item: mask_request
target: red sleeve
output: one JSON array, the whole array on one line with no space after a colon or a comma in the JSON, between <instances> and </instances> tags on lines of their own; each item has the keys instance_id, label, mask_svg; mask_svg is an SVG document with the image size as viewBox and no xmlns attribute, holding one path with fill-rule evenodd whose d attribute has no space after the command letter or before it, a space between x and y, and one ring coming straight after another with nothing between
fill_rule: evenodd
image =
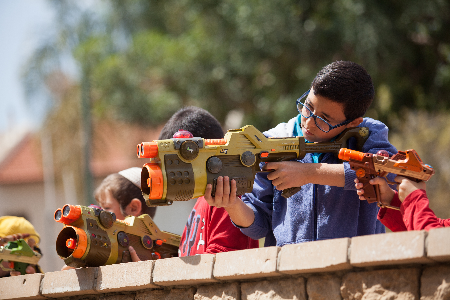
<instances>
[{"instance_id":1,"label":"red sleeve","mask_svg":"<svg viewBox=\"0 0 450 300\"><path fill-rule=\"evenodd\" d=\"M259 248L259 244L258 240L254 240L245 235L236 227L232 223L228 214L224 208L211 207L211 215L210 222L208 226L209 229L207 233L208 237L208 241L205 253L216 253L255 248Z\"/></svg>"},{"instance_id":2,"label":"red sleeve","mask_svg":"<svg viewBox=\"0 0 450 300\"><path fill-rule=\"evenodd\" d=\"M180 257L208 253L214 253L255 248L259 248L259 242L246 236L237 228L233 225L225 209L213 207L209 206L204 197L199 197L189 217L180 241L179 254Z\"/></svg>"},{"instance_id":3,"label":"red sleeve","mask_svg":"<svg viewBox=\"0 0 450 300\"><path fill-rule=\"evenodd\" d=\"M416 190L408 195L403 202L401 206L401 211L403 215L403 219L406 226L408 230L427 230L435 228L444 227L450 226L450 219L441 219L437 217L434 213L429 207L429 201L426 194L426 190Z\"/></svg>"},{"instance_id":4,"label":"red sleeve","mask_svg":"<svg viewBox=\"0 0 450 300\"><path fill-rule=\"evenodd\" d=\"M380 222L389 229L394 232L402 231L406 231L407 229L403 221L402 215L400 211L398 210L387 208L381 208L378 213L378 217L377 217ZM401 202L398 197L398 193L396 191L395 194L391 202L391 206L399 207L401 206Z\"/></svg>"}]
</instances>

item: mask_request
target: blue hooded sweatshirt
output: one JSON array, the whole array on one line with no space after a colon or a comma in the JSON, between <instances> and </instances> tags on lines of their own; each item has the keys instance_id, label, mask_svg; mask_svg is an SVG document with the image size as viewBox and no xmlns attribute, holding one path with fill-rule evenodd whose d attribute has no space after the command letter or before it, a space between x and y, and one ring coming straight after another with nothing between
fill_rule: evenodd
<instances>
[{"instance_id":1,"label":"blue hooded sweatshirt","mask_svg":"<svg viewBox=\"0 0 450 300\"><path fill-rule=\"evenodd\" d=\"M264 246L281 246L288 244L336 238L351 237L385 232L385 228L377 219L378 208L377 204L359 200L355 187L354 180L356 176L354 171L350 169L349 163L340 161L334 153L325 153L319 157L319 163L336 164L344 164L345 176L345 187L340 187L312 184L303 185L300 191L287 199L281 196L281 191L277 190L267 178L267 173L257 173L252 192L242 196L242 200L254 211L255 217L253 224L246 228L240 228L243 233L254 239L266 238ZM365 118L359 127L369 127L369 137L360 151L367 153L376 153L380 150L386 150L391 155L397 153L396 149L388 140L388 127L379 121L369 118ZM269 137L291 137L298 132L296 117L286 123L282 123L263 133ZM298 162L313 163L315 159L315 154L308 154ZM348 148L355 149L355 143L350 140Z\"/></svg>"}]
</instances>

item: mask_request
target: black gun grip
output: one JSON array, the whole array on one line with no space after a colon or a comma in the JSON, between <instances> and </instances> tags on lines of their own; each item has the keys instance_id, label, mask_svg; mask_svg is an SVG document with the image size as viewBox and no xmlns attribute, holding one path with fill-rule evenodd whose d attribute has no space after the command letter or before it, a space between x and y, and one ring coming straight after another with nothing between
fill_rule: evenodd
<instances>
[{"instance_id":1,"label":"black gun grip","mask_svg":"<svg viewBox=\"0 0 450 300\"><path fill-rule=\"evenodd\" d=\"M283 190L281 194L284 198L288 198L290 197L301 190L301 187L291 187L293 188L288 188Z\"/></svg>"}]
</instances>

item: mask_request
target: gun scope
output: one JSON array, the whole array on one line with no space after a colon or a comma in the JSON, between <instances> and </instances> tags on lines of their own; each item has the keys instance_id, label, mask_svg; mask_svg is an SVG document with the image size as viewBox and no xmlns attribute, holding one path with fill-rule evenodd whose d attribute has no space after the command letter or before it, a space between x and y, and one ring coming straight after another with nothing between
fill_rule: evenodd
<instances>
[{"instance_id":1,"label":"gun scope","mask_svg":"<svg viewBox=\"0 0 450 300\"><path fill-rule=\"evenodd\" d=\"M65 205L64 205L62 209L60 208L55 211L54 216L54 220L56 221L67 225L78 219L81 215L81 209L78 207L73 205L67 204Z\"/></svg>"}]
</instances>

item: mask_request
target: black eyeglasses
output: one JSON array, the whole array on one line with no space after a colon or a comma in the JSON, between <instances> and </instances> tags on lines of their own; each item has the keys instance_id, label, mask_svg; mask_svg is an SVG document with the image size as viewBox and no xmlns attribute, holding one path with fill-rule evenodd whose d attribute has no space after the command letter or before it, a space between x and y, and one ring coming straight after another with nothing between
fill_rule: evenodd
<instances>
[{"instance_id":1,"label":"black eyeglasses","mask_svg":"<svg viewBox=\"0 0 450 300\"><path fill-rule=\"evenodd\" d=\"M339 124L333 126L327 122L327 121L320 117L314 114L309 107L305 104L301 102L305 97L309 94L310 90L307 90L301 97L297 99L296 104L297 102L297 108L299 112L303 117L309 119L307 118L313 117L316 125L320 130L326 133L336 128L347 124L351 122L350 120L347 120Z\"/></svg>"}]
</instances>

